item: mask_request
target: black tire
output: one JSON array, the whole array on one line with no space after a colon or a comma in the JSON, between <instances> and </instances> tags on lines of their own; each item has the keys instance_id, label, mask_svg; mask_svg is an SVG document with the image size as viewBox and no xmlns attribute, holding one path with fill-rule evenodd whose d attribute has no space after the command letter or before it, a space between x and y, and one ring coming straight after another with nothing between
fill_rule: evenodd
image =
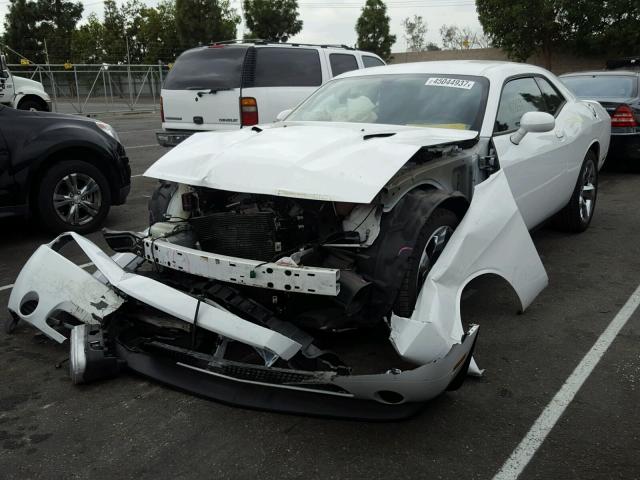
<instances>
[{"instance_id":1,"label":"black tire","mask_svg":"<svg viewBox=\"0 0 640 480\"><path fill-rule=\"evenodd\" d=\"M111 194L108 182L104 174L92 164L78 160L70 160L57 163L46 171L39 186L37 196L37 213L46 228L55 233L66 231L72 231L83 234L96 230L102 223L108 214L111 204ZM82 189L90 184L92 193L83 194ZM58 206L54 205L54 194L58 194L61 199ZM77 217L70 211L74 205L78 213ZM69 184L75 182L76 186L76 194ZM59 195L66 192L69 195ZM69 216L65 222L64 216Z\"/></svg>"},{"instance_id":2,"label":"black tire","mask_svg":"<svg viewBox=\"0 0 640 480\"><path fill-rule=\"evenodd\" d=\"M393 311L396 315L407 317L411 316L415 306L419 292L424 282L426 275L433 265L455 229L459 223L457 215L451 211L443 208L436 208L425 222L419 233L412 253L408 260L407 270L394 304ZM430 240L433 241L434 234L444 229L448 232L443 243L438 245L439 249L435 254L428 255L427 262L421 267L421 260Z\"/></svg>"},{"instance_id":3,"label":"black tire","mask_svg":"<svg viewBox=\"0 0 640 480\"><path fill-rule=\"evenodd\" d=\"M580 171L577 182L570 200L566 206L558 213L554 219L554 225L561 230L574 233L580 233L585 231L590 225L596 205L598 186L598 176L597 159L596 155L593 151L589 151L586 156ZM586 190L589 185L593 186L593 190ZM587 206L587 201L591 202Z\"/></svg>"},{"instance_id":4,"label":"black tire","mask_svg":"<svg viewBox=\"0 0 640 480\"><path fill-rule=\"evenodd\" d=\"M30 99L26 99L21 101L18 105L18 109L23 110L46 111L46 107L43 106L42 102Z\"/></svg>"}]
</instances>

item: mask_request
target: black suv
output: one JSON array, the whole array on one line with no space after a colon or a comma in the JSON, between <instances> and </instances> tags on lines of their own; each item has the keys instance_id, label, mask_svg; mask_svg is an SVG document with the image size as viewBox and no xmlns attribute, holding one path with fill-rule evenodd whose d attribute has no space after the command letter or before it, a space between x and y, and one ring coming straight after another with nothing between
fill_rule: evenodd
<instances>
[{"instance_id":1,"label":"black suv","mask_svg":"<svg viewBox=\"0 0 640 480\"><path fill-rule=\"evenodd\" d=\"M129 192L131 173L128 159L116 133L110 125L88 118L52 113L23 111L0 106L0 218L15 215L36 216L51 232L70 231L86 233L98 228L107 215L111 205L123 204Z\"/></svg>"}]
</instances>

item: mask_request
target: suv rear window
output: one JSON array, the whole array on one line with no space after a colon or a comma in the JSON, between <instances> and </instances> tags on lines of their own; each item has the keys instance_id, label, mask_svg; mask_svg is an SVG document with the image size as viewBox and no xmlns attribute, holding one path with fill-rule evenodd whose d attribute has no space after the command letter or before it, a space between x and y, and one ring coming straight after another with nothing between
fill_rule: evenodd
<instances>
[{"instance_id":1,"label":"suv rear window","mask_svg":"<svg viewBox=\"0 0 640 480\"><path fill-rule=\"evenodd\" d=\"M240 88L241 82L243 62L247 51L247 47L228 47L200 48L189 50L180 55L166 78L163 88L170 90L181 90L190 89L195 90Z\"/></svg>"},{"instance_id":2,"label":"suv rear window","mask_svg":"<svg viewBox=\"0 0 640 480\"><path fill-rule=\"evenodd\" d=\"M358 68L357 61L354 55L348 54L330 54L330 63L333 77L349 71L357 70Z\"/></svg>"},{"instance_id":3,"label":"suv rear window","mask_svg":"<svg viewBox=\"0 0 640 480\"><path fill-rule=\"evenodd\" d=\"M322 80L320 58L317 50L294 48L258 48L256 62L254 87L282 87L305 86L321 86Z\"/></svg>"},{"instance_id":4,"label":"suv rear window","mask_svg":"<svg viewBox=\"0 0 640 480\"><path fill-rule=\"evenodd\" d=\"M586 98L629 98L634 97L637 93L637 77L632 76L614 75L580 75L576 76L562 77L561 80L576 96Z\"/></svg>"}]
</instances>

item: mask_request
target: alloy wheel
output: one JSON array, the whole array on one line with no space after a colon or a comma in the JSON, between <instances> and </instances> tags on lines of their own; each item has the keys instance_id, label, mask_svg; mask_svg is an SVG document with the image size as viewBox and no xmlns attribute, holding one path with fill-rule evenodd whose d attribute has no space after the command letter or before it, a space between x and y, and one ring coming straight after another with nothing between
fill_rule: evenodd
<instances>
[{"instance_id":1,"label":"alloy wheel","mask_svg":"<svg viewBox=\"0 0 640 480\"><path fill-rule=\"evenodd\" d=\"M73 226L79 226L84 225L92 221L98 214L102 205L102 193L99 185L91 176L81 173L70 173L62 178L55 186L53 196L53 205L56 212L61 219L66 223Z\"/></svg>"}]
</instances>

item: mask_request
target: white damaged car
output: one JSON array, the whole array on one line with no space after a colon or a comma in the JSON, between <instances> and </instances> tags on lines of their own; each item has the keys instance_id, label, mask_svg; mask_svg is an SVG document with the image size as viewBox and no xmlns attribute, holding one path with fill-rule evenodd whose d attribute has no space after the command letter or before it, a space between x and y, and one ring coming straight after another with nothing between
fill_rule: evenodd
<instances>
[{"instance_id":1,"label":"white damaged car","mask_svg":"<svg viewBox=\"0 0 640 480\"><path fill-rule=\"evenodd\" d=\"M586 230L592 219L597 198L598 176L609 146L610 118L598 103L577 100L549 71L525 64L463 61L403 64L346 73L326 84L278 123L233 132L196 134L163 156L145 174L162 182L150 201L150 226L145 232L105 232L105 238L116 254L104 252L86 238L70 232L39 248L23 268L10 295L11 329L21 318L60 343L70 336L70 369L74 383L115 375L123 366L167 384L217 400L254 408L368 419L390 419L408 416L431 398L460 386L467 373L481 374L472 357L479 327L463 327L460 315L460 294L469 280L485 274L498 274L511 284L525 309L547 284L547 277L528 231L551 218L558 227L577 233ZM58 253L69 242L77 243L97 269L92 275Z\"/></svg>"}]
</instances>

